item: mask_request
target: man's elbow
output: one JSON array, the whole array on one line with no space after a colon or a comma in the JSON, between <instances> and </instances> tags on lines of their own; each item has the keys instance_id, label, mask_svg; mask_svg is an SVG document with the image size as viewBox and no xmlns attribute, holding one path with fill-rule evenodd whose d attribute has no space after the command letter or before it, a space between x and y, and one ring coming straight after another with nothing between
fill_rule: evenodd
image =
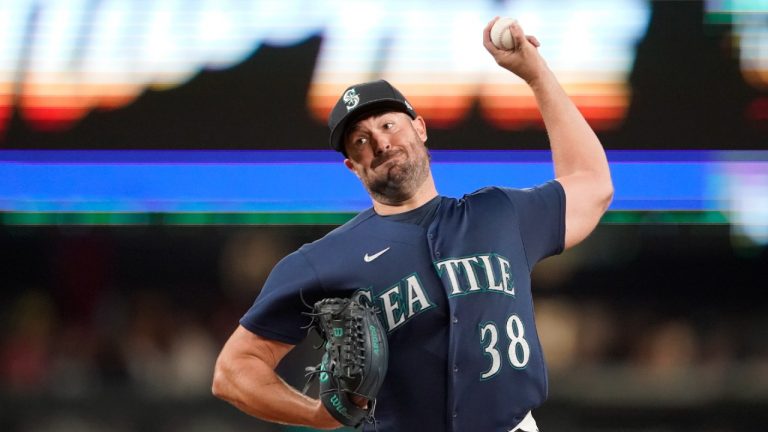
<instances>
[{"instance_id":1,"label":"man's elbow","mask_svg":"<svg viewBox=\"0 0 768 432\"><path fill-rule=\"evenodd\" d=\"M217 360L214 371L211 389L213 396L225 400L230 400L229 395L229 389L230 387L228 375L226 371L225 363L221 357Z\"/></svg>"},{"instance_id":2,"label":"man's elbow","mask_svg":"<svg viewBox=\"0 0 768 432\"><path fill-rule=\"evenodd\" d=\"M605 169L597 170L588 175L587 187L591 196L596 209L599 209L600 217L607 211L611 204L614 196L614 188L610 171L606 165Z\"/></svg>"},{"instance_id":3,"label":"man's elbow","mask_svg":"<svg viewBox=\"0 0 768 432\"><path fill-rule=\"evenodd\" d=\"M601 192L601 202L603 213L607 211L611 204L614 196L614 188L612 182L610 178L605 182Z\"/></svg>"},{"instance_id":4,"label":"man's elbow","mask_svg":"<svg viewBox=\"0 0 768 432\"><path fill-rule=\"evenodd\" d=\"M584 199L590 209L590 212L599 219L607 211L611 204L614 196L614 188L609 171L599 172L585 173L584 175L576 177L573 184L575 193L574 196Z\"/></svg>"}]
</instances>

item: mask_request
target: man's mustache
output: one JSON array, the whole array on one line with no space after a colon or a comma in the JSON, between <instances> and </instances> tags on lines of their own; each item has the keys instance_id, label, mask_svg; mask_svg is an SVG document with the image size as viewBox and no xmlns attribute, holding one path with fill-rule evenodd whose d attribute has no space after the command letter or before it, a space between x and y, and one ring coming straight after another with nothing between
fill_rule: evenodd
<instances>
[{"instance_id":1,"label":"man's mustache","mask_svg":"<svg viewBox=\"0 0 768 432\"><path fill-rule=\"evenodd\" d=\"M374 159L371 165L373 170L379 166L387 162L397 155L403 152L401 150L391 150L381 154L381 155L375 158Z\"/></svg>"}]
</instances>

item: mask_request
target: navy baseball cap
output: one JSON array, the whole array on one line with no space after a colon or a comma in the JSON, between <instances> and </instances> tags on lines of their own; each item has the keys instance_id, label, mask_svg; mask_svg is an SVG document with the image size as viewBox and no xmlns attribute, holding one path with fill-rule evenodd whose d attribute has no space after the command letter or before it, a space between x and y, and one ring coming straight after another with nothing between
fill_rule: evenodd
<instances>
[{"instance_id":1,"label":"navy baseball cap","mask_svg":"<svg viewBox=\"0 0 768 432\"><path fill-rule=\"evenodd\" d=\"M335 105L329 116L328 123L330 130L330 145L334 150L345 153L343 140L345 131L349 123L367 113L390 110L404 112L414 119L418 116L413 108L401 93L386 80L378 80L354 85L347 88Z\"/></svg>"}]
</instances>

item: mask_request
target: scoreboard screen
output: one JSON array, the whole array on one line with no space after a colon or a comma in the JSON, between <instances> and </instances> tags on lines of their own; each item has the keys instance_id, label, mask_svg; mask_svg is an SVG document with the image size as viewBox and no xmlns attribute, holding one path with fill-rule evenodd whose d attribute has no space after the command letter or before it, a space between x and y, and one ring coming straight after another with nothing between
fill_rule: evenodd
<instances>
[{"instance_id":1,"label":"scoreboard screen","mask_svg":"<svg viewBox=\"0 0 768 432\"><path fill-rule=\"evenodd\" d=\"M605 221L730 223L760 233L768 229L768 1L527 0L428 0L102 0L16 1L0 3L0 210L4 223L233 223L339 223L370 204L361 186L341 165L341 156L328 149L326 117L343 88L358 82L384 77L402 90L426 121L439 191L452 196L489 184L526 187L553 177L547 139L533 96L523 81L498 67L481 45L482 29L493 16L512 16L541 41L542 55L608 150L617 196Z\"/></svg>"}]
</instances>

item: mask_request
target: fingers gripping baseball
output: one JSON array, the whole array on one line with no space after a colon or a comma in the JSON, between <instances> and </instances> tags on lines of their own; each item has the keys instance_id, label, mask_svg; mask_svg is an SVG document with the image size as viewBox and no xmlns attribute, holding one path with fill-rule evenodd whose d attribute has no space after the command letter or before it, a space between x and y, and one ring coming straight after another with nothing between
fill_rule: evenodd
<instances>
[{"instance_id":1,"label":"fingers gripping baseball","mask_svg":"<svg viewBox=\"0 0 768 432\"><path fill-rule=\"evenodd\" d=\"M535 80L546 67L538 51L540 43L535 36L525 34L521 26L516 20L502 19L496 17L486 25L483 34L483 44L499 65L512 72L528 82ZM498 21L500 26L493 27Z\"/></svg>"}]
</instances>

